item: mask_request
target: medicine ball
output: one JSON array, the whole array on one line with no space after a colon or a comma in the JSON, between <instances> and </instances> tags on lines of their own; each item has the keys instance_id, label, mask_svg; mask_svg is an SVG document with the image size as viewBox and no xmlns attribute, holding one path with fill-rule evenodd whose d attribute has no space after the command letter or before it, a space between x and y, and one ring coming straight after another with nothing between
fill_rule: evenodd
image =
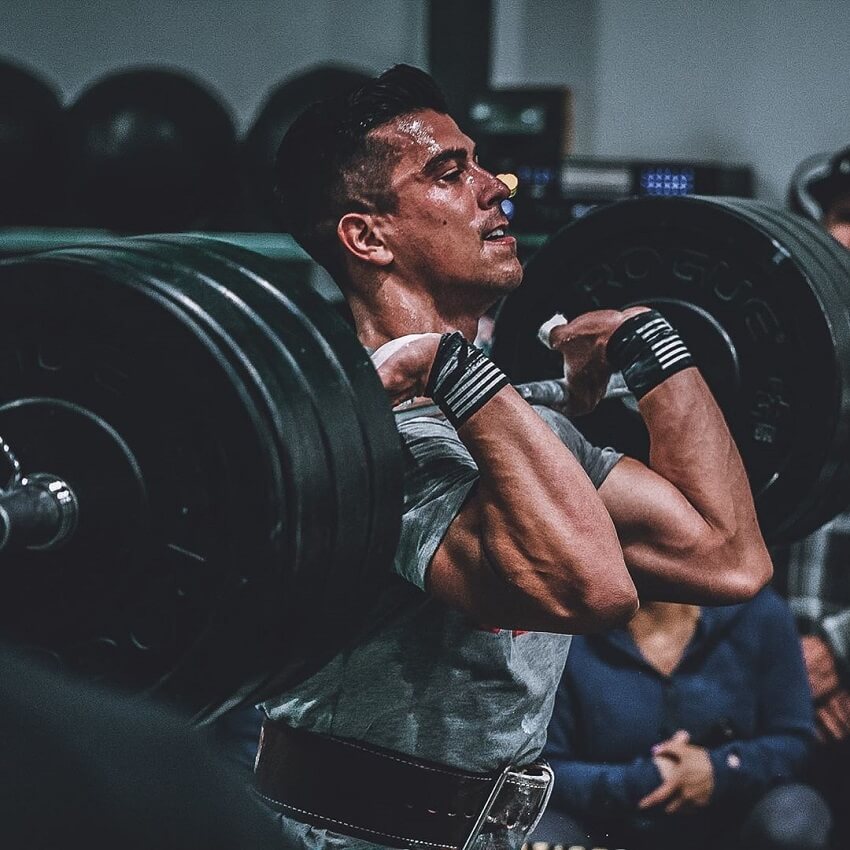
<instances>
[{"instance_id":1,"label":"medicine ball","mask_svg":"<svg viewBox=\"0 0 850 850\"><path fill-rule=\"evenodd\" d=\"M171 231L203 228L221 209L233 204L236 186L237 146L235 131L229 112L206 86L178 71L162 69L135 69L109 75L87 88L69 110L70 186L69 194L76 225L108 228L121 232Z\"/></svg>"},{"instance_id":2,"label":"medicine ball","mask_svg":"<svg viewBox=\"0 0 850 850\"><path fill-rule=\"evenodd\" d=\"M61 135L63 113L57 94L47 83L27 70L13 63L0 60L0 226L44 225L58 223L60 217L61 187L64 171L62 159L63 147Z\"/></svg>"}]
</instances>

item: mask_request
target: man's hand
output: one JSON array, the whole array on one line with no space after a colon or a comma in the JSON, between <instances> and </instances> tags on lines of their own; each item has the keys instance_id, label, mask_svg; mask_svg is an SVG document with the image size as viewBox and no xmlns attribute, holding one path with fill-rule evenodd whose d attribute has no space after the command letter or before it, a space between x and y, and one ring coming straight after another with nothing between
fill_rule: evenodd
<instances>
[{"instance_id":1,"label":"man's hand","mask_svg":"<svg viewBox=\"0 0 850 850\"><path fill-rule=\"evenodd\" d=\"M560 352L564 358L564 373L570 395L570 411L574 416L591 412L604 397L611 373L611 368L606 355L607 343L614 331L627 319L639 313L647 311L647 307L631 307L623 311L611 310L598 310L583 314L568 322L560 316L555 317L541 327L540 336L543 342L551 348Z\"/></svg>"},{"instance_id":2,"label":"man's hand","mask_svg":"<svg viewBox=\"0 0 850 850\"><path fill-rule=\"evenodd\" d=\"M389 395L393 406L423 394L442 335L438 333L424 333L407 335L387 342L374 352L371 358L385 389Z\"/></svg>"},{"instance_id":3,"label":"man's hand","mask_svg":"<svg viewBox=\"0 0 850 850\"><path fill-rule=\"evenodd\" d=\"M653 759L662 777L662 783L638 803L639 809L646 809L663 804L665 813L672 814L678 811L704 807L710 802L714 787L713 770L707 749L690 744L688 733L680 730L669 739L653 747Z\"/></svg>"},{"instance_id":4,"label":"man's hand","mask_svg":"<svg viewBox=\"0 0 850 850\"><path fill-rule=\"evenodd\" d=\"M839 688L839 679L834 657L829 645L821 638L813 635L809 635L801 637L801 646L811 688L813 697L816 701L826 697Z\"/></svg>"},{"instance_id":5,"label":"man's hand","mask_svg":"<svg viewBox=\"0 0 850 850\"><path fill-rule=\"evenodd\" d=\"M835 691L816 708L816 715L818 730L818 736L825 741L841 741L850 736L850 692L843 688Z\"/></svg>"}]
</instances>

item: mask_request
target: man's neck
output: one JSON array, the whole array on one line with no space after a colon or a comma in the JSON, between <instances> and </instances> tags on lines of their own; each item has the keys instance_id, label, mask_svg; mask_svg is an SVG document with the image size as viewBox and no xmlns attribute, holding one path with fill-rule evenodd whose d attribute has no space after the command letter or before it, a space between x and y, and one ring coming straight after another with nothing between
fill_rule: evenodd
<instances>
[{"instance_id":1,"label":"man's neck","mask_svg":"<svg viewBox=\"0 0 850 850\"><path fill-rule=\"evenodd\" d=\"M347 299L353 315L360 340L366 347L374 350L388 341L408 334L419 333L459 331L470 341L475 339L480 312L474 309L441 303L430 293L398 286L384 285L365 296L358 292L349 293ZM481 308L482 314L487 305Z\"/></svg>"}]
</instances>

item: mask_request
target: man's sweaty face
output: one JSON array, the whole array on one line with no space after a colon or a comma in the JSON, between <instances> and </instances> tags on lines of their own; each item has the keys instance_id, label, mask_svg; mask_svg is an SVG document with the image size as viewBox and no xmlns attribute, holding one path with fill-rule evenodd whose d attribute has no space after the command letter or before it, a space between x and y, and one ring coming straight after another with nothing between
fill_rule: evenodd
<instances>
[{"instance_id":1,"label":"man's sweaty face","mask_svg":"<svg viewBox=\"0 0 850 850\"><path fill-rule=\"evenodd\" d=\"M390 181L397 198L397 211L388 216L388 241L394 255L393 270L405 280L435 289L445 285L470 287L505 292L517 286L523 273L516 255L516 240L507 234L507 220L500 208L500 202L509 195L506 186L477 164L473 142L462 133L450 117L430 110L422 110L399 118L374 132L399 151Z\"/></svg>"}]
</instances>

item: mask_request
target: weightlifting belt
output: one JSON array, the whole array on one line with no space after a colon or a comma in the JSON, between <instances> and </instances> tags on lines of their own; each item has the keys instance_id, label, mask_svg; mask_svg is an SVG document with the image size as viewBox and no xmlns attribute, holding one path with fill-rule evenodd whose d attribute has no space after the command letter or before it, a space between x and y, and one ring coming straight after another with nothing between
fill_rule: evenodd
<instances>
[{"instance_id":1,"label":"weightlifting belt","mask_svg":"<svg viewBox=\"0 0 850 850\"><path fill-rule=\"evenodd\" d=\"M497 774L473 774L387 750L364 746L358 742L309 733L268 719L263 726L255 771L255 786L266 803L280 813L314 826L395 848L484 848L490 845L488 838L500 832L500 845L519 847L542 815L552 788L552 771L544 761L522 768L509 767Z\"/></svg>"}]
</instances>

